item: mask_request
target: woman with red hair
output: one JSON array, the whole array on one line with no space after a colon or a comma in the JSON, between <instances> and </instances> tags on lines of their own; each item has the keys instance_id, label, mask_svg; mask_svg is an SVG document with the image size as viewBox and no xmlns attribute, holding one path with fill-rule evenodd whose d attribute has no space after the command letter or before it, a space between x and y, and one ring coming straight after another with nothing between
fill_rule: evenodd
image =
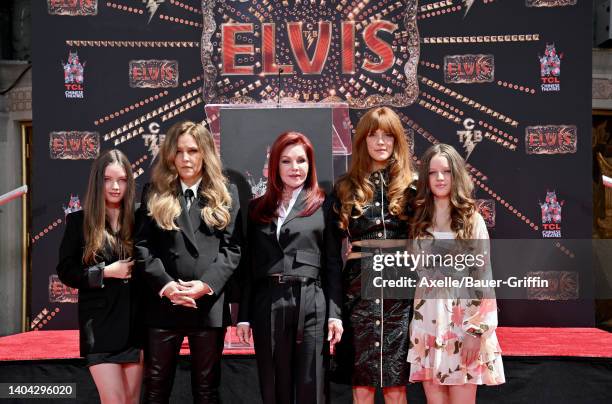
<instances>
[{"instance_id":1,"label":"woman with red hair","mask_svg":"<svg viewBox=\"0 0 612 404\"><path fill-rule=\"evenodd\" d=\"M325 245L335 245L338 235L325 226L328 209L324 192L318 185L313 147L309 139L299 132L286 132L277 138L270 150L268 183L266 193L250 203L247 224L247 241L244 259L245 278L239 313L238 336L242 342L248 342L252 326L262 398L264 403L325 403L325 354L329 352L328 340L332 346L340 340L343 331L340 316L341 292L340 273L326 271Z\"/></svg>"}]
</instances>

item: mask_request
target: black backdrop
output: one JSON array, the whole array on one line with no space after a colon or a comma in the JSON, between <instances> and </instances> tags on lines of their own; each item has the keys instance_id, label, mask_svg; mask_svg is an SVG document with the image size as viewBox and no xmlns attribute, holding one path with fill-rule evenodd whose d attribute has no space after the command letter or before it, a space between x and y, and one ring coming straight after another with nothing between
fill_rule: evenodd
<instances>
[{"instance_id":1,"label":"black backdrop","mask_svg":"<svg viewBox=\"0 0 612 404\"><path fill-rule=\"evenodd\" d=\"M591 90L591 2L558 0L494 1L382 1L378 2L334 1L219 1L169 0L155 2L84 0L73 6L64 0L33 1L34 109L34 152L32 194L32 266L30 307L33 329L59 329L76 327L75 293L53 279L66 208L83 201L92 154L96 152L96 133L100 150L118 146L134 163L139 191L148 178L160 137L173 123L185 119L210 121L203 110L206 103L276 101L279 84L276 74L262 75L262 24L276 22L276 61L294 66L295 74L282 76L282 102L324 101L349 101L353 126L368 107L389 104L399 111L418 157L434 141L449 143L466 155L456 131L464 130L463 119L472 118L483 137L468 158L477 190L476 196L484 201L492 238L543 238L541 208L548 191L554 191L563 208L560 222L561 238L590 238L592 221L590 140ZM573 301L502 301L500 325L583 326L593 325L592 299ZM312 56L318 39L317 21L332 21L330 48L322 74L301 74L287 37L285 21L301 21L308 56ZM252 75L224 75L221 29L227 23L253 24L251 31L236 35L236 44L253 44L252 55L236 55L236 65L254 65ZM537 154L527 154L526 127L548 126L549 139L563 129L560 125L575 126L576 151L567 153L553 145L541 146ZM373 35L391 47L396 63L382 73L367 72L362 66L364 59L379 63L386 45L372 46L374 40L363 35L367 27L378 19L397 25L393 32L377 31ZM355 22L355 73L341 72L341 22L352 18ZM493 55L494 73L451 75L445 80L445 56L458 56L448 59L469 66L486 58L466 55ZM560 72L549 73L544 79L559 83L560 91L543 91L539 59L549 43L561 57ZM81 64L71 65L72 77L65 77L63 65L75 51ZM52 137L67 141L49 143ZM448 82L459 79L472 83Z\"/></svg>"}]
</instances>

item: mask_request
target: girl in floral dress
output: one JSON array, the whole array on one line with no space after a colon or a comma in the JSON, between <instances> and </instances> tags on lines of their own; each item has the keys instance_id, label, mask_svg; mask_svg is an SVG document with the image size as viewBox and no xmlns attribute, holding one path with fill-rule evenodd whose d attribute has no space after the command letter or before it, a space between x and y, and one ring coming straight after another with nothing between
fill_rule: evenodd
<instances>
[{"instance_id":1,"label":"girl in floral dress","mask_svg":"<svg viewBox=\"0 0 612 404\"><path fill-rule=\"evenodd\" d=\"M497 385L505 382L500 348L495 332L497 324L497 308L495 298L471 298L448 289L442 291L416 287L413 318L410 325L410 340L408 360L411 364L410 382L422 382L429 404L446 403L475 403L477 384ZM424 154L419 175L418 192L415 202L415 213L412 235L414 239L488 240L488 234L484 220L477 210L472 196L473 185L466 169L464 161L454 148L445 144L431 146Z\"/></svg>"}]
</instances>

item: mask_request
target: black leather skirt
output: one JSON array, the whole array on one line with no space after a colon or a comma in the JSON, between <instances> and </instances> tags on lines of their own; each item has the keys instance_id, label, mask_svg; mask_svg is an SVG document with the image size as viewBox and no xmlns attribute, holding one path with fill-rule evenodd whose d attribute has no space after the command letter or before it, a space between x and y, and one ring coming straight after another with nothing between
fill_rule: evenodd
<instances>
[{"instance_id":1,"label":"black leather skirt","mask_svg":"<svg viewBox=\"0 0 612 404\"><path fill-rule=\"evenodd\" d=\"M343 319L344 333L341 341L336 347L336 353L333 366L332 379L337 382L357 386L390 387L407 385L409 380L409 365L407 359L409 340L409 323L411 316L412 300L383 299L381 290L381 297L374 299L361 299L361 271L362 259L352 259L347 262L343 272L343 289L344 293L343 310Z\"/></svg>"}]
</instances>

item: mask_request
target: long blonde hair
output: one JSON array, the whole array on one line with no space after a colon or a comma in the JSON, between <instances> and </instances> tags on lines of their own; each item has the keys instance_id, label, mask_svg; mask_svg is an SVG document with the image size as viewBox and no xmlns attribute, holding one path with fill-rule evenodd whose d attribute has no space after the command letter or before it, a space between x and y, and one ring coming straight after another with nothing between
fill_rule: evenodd
<instances>
[{"instance_id":1,"label":"long blonde hair","mask_svg":"<svg viewBox=\"0 0 612 404\"><path fill-rule=\"evenodd\" d=\"M430 147L422 156L417 187L417 195L415 199L415 212L412 229L412 238L429 238L434 236L427 229L432 227L434 212L434 197L429 184L429 170L431 160L436 156L441 156L447 159L451 172L451 189L449 198L451 221L451 230L456 233L456 239L464 240L471 239L474 228L474 215L477 211L475 201L473 197L473 184L466 167L464 160L452 146L445 144L438 144Z\"/></svg>"},{"instance_id":2,"label":"long blonde hair","mask_svg":"<svg viewBox=\"0 0 612 404\"><path fill-rule=\"evenodd\" d=\"M133 206L135 194L135 183L130 162L122 152L116 149L104 151L93 163L89 177L88 186L84 209L84 231L85 245L83 256L83 262L89 265L100 262L103 249L108 245L118 254L123 253L122 259L132 255L133 245L132 235L134 222ZM119 219L119 232L115 235L110 233L107 226L105 188L105 168L113 164L118 164L125 170L127 181L127 187L121 203Z\"/></svg>"},{"instance_id":3,"label":"long blonde hair","mask_svg":"<svg viewBox=\"0 0 612 404\"><path fill-rule=\"evenodd\" d=\"M174 125L168 130L152 172L152 191L149 195L148 204L149 214L157 223L160 228L167 230L178 230L175 220L180 216L181 208L178 197L180 193L179 176L174 162L177 151L178 138L183 135L189 135L194 138L202 157L202 181L200 185L200 195L207 202L201 211L201 218L210 228L223 229L230 223L231 197L227 189L227 178L223 175L221 162L216 152L216 148L212 136L206 128L200 124L189 121L183 121Z\"/></svg>"},{"instance_id":4,"label":"long blonde hair","mask_svg":"<svg viewBox=\"0 0 612 404\"><path fill-rule=\"evenodd\" d=\"M370 110L361 118L357 126L354 140L352 161L348 172L339 179L336 184L336 193L341 203L339 211L341 229L347 229L350 218L362 216L365 204L372 200L374 193L374 186L369 179L371 173L372 159L368 153L366 139L368 135L380 129L394 136L394 149L388 165L390 183L388 189L389 211L394 215L404 218L404 212L408 197L406 191L412 181L413 174L411 160L411 153L401 121L395 112L387 107L379 107ZM356 216L351 216L354 208Z\"/></svg>"}]
</instances>

